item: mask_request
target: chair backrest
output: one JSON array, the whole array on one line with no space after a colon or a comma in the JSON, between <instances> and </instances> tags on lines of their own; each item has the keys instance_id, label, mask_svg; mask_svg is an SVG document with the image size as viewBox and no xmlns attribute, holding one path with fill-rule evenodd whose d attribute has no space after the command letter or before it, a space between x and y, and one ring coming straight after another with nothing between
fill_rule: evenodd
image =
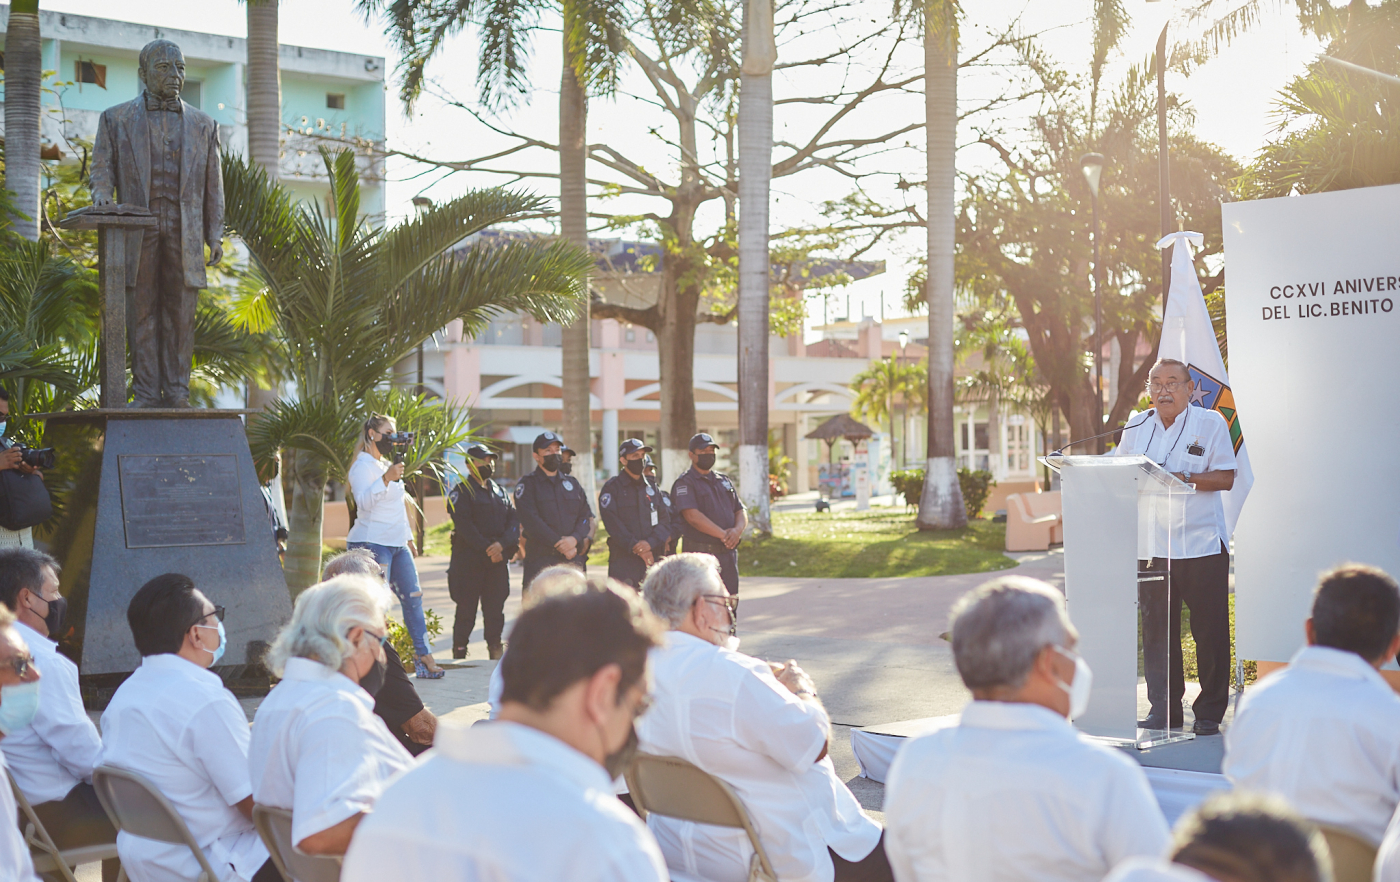
<instances>
[{"instance_id":1,"label":"chair backrest","mask_svg":"<svg viewBox=\"0 0 1400 882\"><path fill-rule=\"evenodd\" d=\"M63 859L61 853L6 766L6 777L15 799L17 807L23 819L22 826L26 843L31 849L38 849L40 861L45 867L38 872L57 873L67 882L76 882L74 875Z\"/></svg>"},{"instance_id":2,"label":"chair backrest","mask_svg":"<svg viewBox=\"0 0 1400 882\"><path fill-rule=\"evenodd\" d=\"M93 771L93 784L102 805L118 830L137 836L169 843L187 845L196 857L203 873L212 882L219 879L210 866L202 849L175 808L152 783L139 774L105 764Z\"/></svg>"},{"instance_id":3,"label":"chair backrest","mask_svg":"<svg viewBox=\"0 0 1400 882\"><path fill-rule=\"evenodd\" d=\"M1378 849L1356 833L1346 829L1327 825L1319 825L1320 830L1328 846L1332 858L1334 882L1372 882L1373 870Z\"/></svg>"},{"instance_id":4,"label":"chair backrest","mask_svg":"<svg viewBox=\"0 0 1400 882\"><path fill-rule=\"evenodd\" d=\"M762 872L770 879L777 880L746 807L728 784L681 758L638 753L625 776L633 801L642 817L652 812L664 816L697 823L743 829L747 834Z\"/></svg>"},{"instance_id":5,"label":"chair backrest","mask_svg":"<svg viewBox=\"0 0 1400 882\"><path fill-rule=\"evenodd\" d=\"M287 882L338 882L341 870L341 859L336 857L308 855L295 850L292 840L292 813L288 810L255 804L253 810L253 821L276 867Z\"/></svg>"},{"instance_id":6,"label":"chair backrest","mask_svg":"<svg viewBox=\"0 0 1400 882\"><path fill-rule=\"evenodd\" d=\"M1038 494L1030 493L1022 495L1023 500L1034 518L1050 514L1060 515L1062 510L1061 491L1046 491Z\"/></svg>"}]
</instances>

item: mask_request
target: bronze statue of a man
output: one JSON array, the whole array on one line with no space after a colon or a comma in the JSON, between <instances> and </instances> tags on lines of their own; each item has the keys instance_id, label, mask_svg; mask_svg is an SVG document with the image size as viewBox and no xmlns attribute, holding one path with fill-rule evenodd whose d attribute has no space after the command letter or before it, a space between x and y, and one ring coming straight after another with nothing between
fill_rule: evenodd
<instances>
[{"instance_id":1,"label":"bronze statue of a man","mask_svg":"<svg viewBox=\"0 0 1400 882\"><path fill-rule=\"evenodd\" d=\"M210 246L209 267L221 261L224 206L221 175L218 126L210 116L180 100L186 64L179 46L167 40L155 40L144 47L139 56L139 77L145 88L140 97L102 112L97 132L90 182L95 210L109 209L116 203L147 208L157 219L156 227L126 233L128 324L136 407L187 407L198 291L207 285L203 247Z\"/></svg>"}]
</instances>

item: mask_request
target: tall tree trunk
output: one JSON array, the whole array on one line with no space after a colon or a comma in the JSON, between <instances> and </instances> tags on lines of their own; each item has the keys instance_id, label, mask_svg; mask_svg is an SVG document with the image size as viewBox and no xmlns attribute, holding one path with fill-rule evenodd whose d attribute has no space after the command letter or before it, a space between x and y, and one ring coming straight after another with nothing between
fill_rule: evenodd
<instances>
[{"instance_id":1,"label":"tall tree trunk","mask_svg":"<svg viewBox=\"0 0 1400 882\"><path fill-rule=\"evenodd\" d=\"M587 96L584 85L577 76L575 55L570 49L568 36L572 28L574 4L564 3L563 65L559 104L560 162L561 183L560 224L563 238L587 249L586 168L587 153L586 136ZM592 506L595 499L594 460L591 429L590 318L589 304L586 296L574 324L563 327L561 335L563 438L580 453L574 472ZM605 459L616 456L616 450L602 452Z\"/></svg>"},{"instance_id":2,"label":"tall tree trunk","mask_svg":"<svg viewBox=\"0 0 1400 882\"><path fill-rule=\"evenodd\" d=\"M1000 406L1000 394L998 388L994 387L989 390L988 411L988 442L990 466L996 480L1002 480L1005 476L1005 463L1000 430L1001 425Z\"/></svg>"},{"instance_id":3,"label":"tall tree trunk","mask_svg":"<svg viewBox=\"0 0 1400 882\"><path fill-rule=\"evenodd\" d=\"M279 180L280 135L281 128L278 0L245 0L247 20L246 66L249 155L253 162L263 167L272 181Z\"/></svg>"},{"instance_id":4,"label":"tall tree trunk","mask_svg":"<svg viewBox=\"0 0 1400 882\"><path fill-rule=\"evenodd\" d=\"M657 342L658 346L661 401L660 425L662 462L661 476L668 486L689 466L688 441L696 432L694 382L694 359L696 320L699 299L698 290L680 285L679 280L686 272L681 260L671 260L669 255L663 266L662 316Z\"/></svg>"},{"instance_id":5,"label":"tall tree trunk","mask_svg":"<svg viewBox=\"0 0 1400 882\"><path fill-rule=\"evenodd\" d=\"M12 195L17 213L11 218L15 232L29 241L38 241L40 221L40 139L42 62L39 17L39 0L13 0L9 14L4 51L5 66L4 77L5 185Z\"/></svg>"},{"instance_id":6,"label":"tall tree trunk","mask_svg":"<svg viewBox=\"0 0 1400 882\"><path fill-rule=\"evenodd\" d=\"M775 56L771 0L745 0L745 29L738 115L739 205L738 232L738 293L739 489L743 504L750 514L749 532L771 533L768 474L769 320L770 261L769 254L769 209L772 151L773 111L772 72Z\"/></svg>"},{"instance_id":7,"label":"tall tree trunk","mask_svg":"<svg viewBox=\"0 0 1400 882\"><path fill-rule=\"evenodd\" d=\"M292 468L293 494L292 505L288 513L288 544L284 559L284 576L293 601L301 591L319 582L322 556L322 534L326 477L324 467L316 457L306 451L294 451L288 460Z\"/></svg>"},{"instance_id":8,"label":"tall tree trunk","mask_svg":"<svg viewBox=\"0 0 1400 882\"><path fill-rule=\"evenodd\" d=\"M953 422L954 386L954 266L955 220L954 196L957 116L957 42L954 4L949 0L925 0L925 56L928 212L927 217L928 249L927 297L929 317L928 416L928 448L924 487L916 523L920 530L950 529L966 527L967 519L957 474Z\"/></svg>"}]
</instances>

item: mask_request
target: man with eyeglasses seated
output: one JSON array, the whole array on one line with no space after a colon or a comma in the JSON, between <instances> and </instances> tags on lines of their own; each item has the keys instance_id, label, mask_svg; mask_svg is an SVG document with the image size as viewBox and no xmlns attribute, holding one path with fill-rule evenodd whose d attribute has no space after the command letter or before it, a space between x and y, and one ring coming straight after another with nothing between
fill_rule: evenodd
<instances>
[{"instance_id":1,"label":"man with eyeglasses seated","mask_svg":"<svg viewBox=\"0 0 1400 882\"><path fill-rule=\"evenodd\" d=\"M1220 492L1232 489L1236 470L1235 449L1226 420L1217 411L1191 404L1200 399L1186 364L1173 359L1160 359L1149 373L1148 390L1153 406L1147 413L1130 416L1114 455L1145 455L1197 491L1184 498L1184 529L1161 525L1153 539L1152 559L1140 561L1140 569L1170 577L1170 602L1166 580L1139 583L1144 667L1151 712L1138 726L1149 729L1177 728L1183 724L1182 700L1185 692L1181 638L1181 602L1190 609L1190 626L1195 643L1201 691L1193 703L1195 734L1216 736L1228 704L1230 653L1228 594L1230 536Z\"/></svg>"},{"instance_id":2,"label":"man with eyeglasses seated","mask_svg":"<svg viewBox=\"0 0 1400 882\"><path fill-rule=\"evenodd\" d=\"M501 664L504 681L500 718L471 727L442 723L430 758L390 785L356 831L341 874L342 882L379 882L389 879L514 882L666 882L665 862L645 825L614 796L611 779L629 763L636 741L634 721L647 708L647 657L662 629L633 590L615 584L542 600L518 617Z\"/></svg>"},{"instance_id":3,"label":"man with eyeglasses seated","mask_svg":"<svg viewBox=\"0 0 1400 882\"><path fill-rule=\"evenodd\" d=\"M833 880L893 880L879 825L865 814L854 796L836 774L828 753L831 725L810 678L792 661L777 666L739 653L733 631L735 598L725 588L716 557L687 551L659 562L649 571L641 589L654 612L671 625L663 646L652 652L654 704L637 728L643 752L685 758L733 787L751 815L779 880L829 882ZM671 869L717 882L742 882L748 878L753 851L744 830L697 825L652 814L647 818Z\"/></svg>"},{"instance_id":4,"label":"man with eyeglasses seated","mask_svg":"<svg viewBox=\"0 0 1400 882\"><path fill-rule=\"evenodd\" d=\"M292 811L292 844L307 854L344 855L355 829L391 780L414 762L373 710L374 697L387 680L386 612L393 600L384 584L362 575L346 575L312 586L297 597L291 620L278 635L267 654L266 666L280 680L256 711L249 757L255 803Z\"/></svg>"},{"instance_id":5,"label":"man with eyeglasses seated","mask_svg":"<svg viewBox=\"0 0 1400 882\"><path fill-rule=\"evenodd\" d=\"M30 725L38 708L40 672L24 642L14 627L15 619L8 609L0 605L0 746L9 733ZM38 882L33 866L30 850L20 830L17 804L10 786L0 786L0 878L17 882ZM0 766L5 766L4 755L0 752Z\"/></svg>"},{"instance_id":6,"label":"man with eyeglasses seated","mask_svg":"<svg viewBox=\"0 0 1400 882\"><path fill-rule=\"evenodd\" d=\"M96 728L86 712L80 692L78 667L58 650L57 641L65 630L66 601L59 592L58 563L48 555L30 548L0 549L0 604L16 614L15 628L46 675L38 709L31 724L12 732L1 746L16 783L58 849L112 844L117 834L91 783L92 772L102 752L102 743ZM117 860L104 861L102 878L115 881L120 870Z\"/></svg>"},{"instance_id":7,"label":"man with eyeglasses seated","mask_svg":"<svg viewBox=\"0 0 1400 882\"><path fill-rule=\"evenodd\" d=\"M227 642L223 626L224 610L207 599L187 576L168 572L149 581L134 594L126 615L142 664L116 691L101 718L104 745L102 762L144 776L169 800L188 827L221 882L280 882L280 876L252 823L253 796L248 761L250 735L247 715L217 674L207 670L222 658ZM132 882L174 882L198 878L199 863L185 844L170 844L119 832L117 839L119 858Z\"/></svg>"}]
</instances>

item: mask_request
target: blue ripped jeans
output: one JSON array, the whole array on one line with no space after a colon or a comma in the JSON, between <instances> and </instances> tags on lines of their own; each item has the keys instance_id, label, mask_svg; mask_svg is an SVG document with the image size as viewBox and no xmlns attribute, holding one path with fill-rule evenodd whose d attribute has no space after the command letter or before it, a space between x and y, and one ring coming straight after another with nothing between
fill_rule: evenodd
<instances>
[{"instance_id":1,"label":"blue ripped jeans","mask_svg":"<svg viewBox=\"0 0 1400 882\"><path fill-rule=\"evenodd\" d=\"M386 577L400 602L406 626L414 645L416 655L432 655L427 642L426 627L422 603L422 594L412 553L406 546L394 547L362 542L348 542L347 548L364 548L370 551L386 573Z\"/></svg>"}]
</instances>

